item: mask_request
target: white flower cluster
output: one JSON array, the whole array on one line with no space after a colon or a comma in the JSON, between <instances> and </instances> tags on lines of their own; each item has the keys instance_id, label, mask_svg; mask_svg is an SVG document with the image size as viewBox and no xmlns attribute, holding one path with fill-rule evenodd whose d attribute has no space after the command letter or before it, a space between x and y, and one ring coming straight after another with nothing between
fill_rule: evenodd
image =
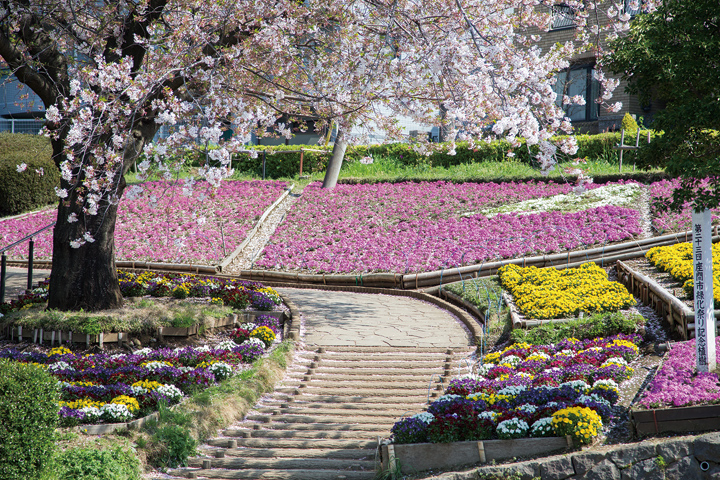
<instances>
[{"instance_id":1,"label":"white flower cluster","mask_svg":"<svg viewBox=\"0 0 720 480\"><path fill-rule=\"evenodd\" d=\"M602 364L600 368L602 368L614 365L617 366L626 366L629 364L623 358L619 357L613 357L608 359Z\"/></svg>"},{"instance_id":2,"label":"white flower cluster","mask_svg":"<svg viewBox=\"0 0 720 480\"><path fill-rule=\"evenodd\" d=\"M148 393L148 391L146 388L139 386L131 386L131 390L132 390L134 396L137 396L142 395Z\"/></svg>"},{"instance_id":3,"label":"white flower cluster","mask_svg":"<svg viewBox=\"0 0 720 480\"><path fill-rule=\"evenodd\" d=\"M476 366L476 375L481 376L486 376L492 368L494 368L496 365L492 363L487 363L483 364L480 364Z\"/></svg>"},{"instance_id":4,"label":"white flower cluster","mask_svg":"<svg viewBox=\"0 0 720 480\"><path fill-rule=\"evenodd\" d=\"M141 356L145 356L149 355L153 353L153 350L150 348L143 348L139 350L138 350L132 353L135 355Z\"/></svg>"},{"instance_id":5,"label":"white flower cluster","mask_svg":"<svg viewBox=\"0 0 720 480\"><path fill-rule=\"evenodd\" d=\"M213 373L217 380L223 380L232 376L233 370L232 366L224 362L216 362L211 365L208 369L211 373Z\"/></svg>"},{"instance_id":6,"label":"white flower cluster","mask_svg":"<svg viewBox=\"0 0 720 480\"><path fill-rule=\"evenodd\" d=\"M47 365L47 370L51 372L55 372L63 370L75 371L75 368L70 365L66 362L62 361L60 361L50 364Z\"/></svg>"},{"instance_id":7,"label":"white flower cluster","mask_svg":"<svg viewBox=\"0 0 720 480\"><path fill-rule=\"evenodd\" d=\"M582 392L586 391L589 389L589 385L585 382L581 380L573 380L571 381L565 382L561 384L560 383L560 387L567 386L571 386L574 390Z\"/></svg>"},{"instance_id":8,"label":"white flower cluster","mask_svg":"<svg viewBox=\"0 0 720 480\"><path fill-rule=\"evenodd\" d=\"M594 393L590 395L581 395L577 401L582 404L586 405L591 402L595 402L603 404L608 407L612 407L609 401L597 394Z\"/></svg>"},{"instance_id":9,"label":"white flower cluster","mask_svg":"<svg viewBox=\"0 0 720 480\"><path fill-rule=\"evenodd\" d=\"M86 421L91 422L96 422L102 417L102 412L99 408L95 407L83 407L80 411L84 413Z\"/></svg>"},{"instance_id":10,"label":"white flower cluster","mask_svg":"<svg viewBox=\"0 0 720 480\"><path fill-rule=\"evenodd\" d=\"M99 408L100 412L102 418L109 422L125 422L133 418L132 414L129 410L126 405L122 404L108 403Z\"/></svg>"},{"instance_id":11,"label":"white flower cluster","mask_svg":"<svg viewBox=\"0 0 720 480\"><path fill-rule=\"evenodd\" d=\"M415 418L420 420L427 424L431 423L435 416L428 412L422 412L412 416L411 418Z\"/></svg>"},{"instance_id":12,"label":"white flower cluster","mask_svg":"<svg viewBox=\"0 0 720 480\"><path fill-rule=\"evenodd\" d=\"M210 347L206 345L203 346L195 348L195 351L198 352L210 352Z\"/></svg>"},{"instance_id":13,"label":"white flower cluster","mask_svg":"<svg viewBox=\"0 0 720 480\"><path fill-rule=\"evenodd\" d=\"M535 437L549 436L553 434L554 430L552 424L552 417L544 417L539 419L532 424L531 431L531 435Z\"/></svg>"},{"instance_id":14,"label":"white flower cluster","mask_svg":"<svg viewBox=\"0 0 720 480\"><path fill-rule=\"evenodd\" d=\"M255 344L260 346L264 348L265 346L264 342L261 340L257 338L250 338L246 340L240 345L250 345Z\"/></svg>"},{"instance_id":15,"label":"white flower cluster","mask_svg":"<svg viewBox=\"0 0 720 480\"><path fill-rule=\"evenodd\" d=\"M593 383L593 388L595 388L601 386L606 386L617 391L619 389L619 385L614 380L610 379L599 379Z\"/></svg>"},{"instance_id":16,"label":"white flower cluster","mask_svg":"<svg viewBox=\"0 0 720 480\"><path fill-rule=\"evenodd\" d=\"M226 341L221 342L215 346L215 350L222 350L226 351L231 350L236 347L238 347L236 343L230 340L226 340Z\"/></svg>"},{"instance_id":17,"label":"white flower cluster","mask_svg":"<svg viewBox=\"0 0 720 480\"><path fill-rule=\"evenodd\" d=\"M518 366L517 365L522 362L522 360L520 357L513 355L509 355L501 359L501 365L505 364L509 365L512 367Z\"/></svg>"},{"instance_id":18,"label":"white flower cluster","mask_svg":"<svg viewBox=\"0 0 720 480\"><path fill-rule=\"evenodd\" d=\"M446 394L441 396L435 401L437 402L454 400L463 398L463 396L454 394Z\"/></svg>"},{"instance_id":19,"label":"white flower cluster","mask_svg":"<svg viewBox=\"0 0 720 480\"><path fill-rule=\"evenodd\" d=\"M162 368L169 366L165 363L160 361L151 361L144 365L146 369L153 370L153 371Z\"/></svg>"},{"instance_id":20,"label":"white flower cluster","mask_svg":"<svg viewBox=\"0 0 720 480\"><path fill-rule=\"evenodd\" d=\"M523 385L510 385L501 389L496 393L499 395L506 395L515 396L528 389Z\"/></svg>"},{"instance_id":21,"label":"white flower cluster","mask_svg":"<svg viewBox=\"0 0 720 480\"><path fill-rule=\"evenodd\" d=\"M517 411L529 413L535 413L537 410L537 406L530 404L522 404L516 408Z\"/></svg>"},{"instance_id":22,"label":"white flower cluster","mask_svg":"<svg viewBox=\"0 0 720 480\"><path fill-rule=\"evenodd\" d=\"M155 390L159 393L169 398L172 402L176 402L180 400L184 396L182 391L174 385L169 384L165 384L160 386Z\"/></svg>"},{"instance_id":23,"label":"white flower cluster","mask_svg":"<svg viewBox=\"0 0 720 480\"><path fill-rule=\"evenodd\" d=\"M238 327L244 330L250 331L250 332L256 328L256 324L254 323L243 323Z\"/></svg>"},{"instance_id":24,"label":"white flower cluster","mask_svg":"<svg viewBox=\"0 0 720 480\"><path fill-rule=\"evenodd\" d=\"M500 415L499 413L492 411L485 411L478 414L478 418L481 419L485 419L489 420L493 423L495 423Z\"/></svg>"},{"instance_id":25,"label":"white flower cluster","mask_svg":"<svg viewBox=\"0 0 720 480\"><path fill-rule=\"evenodd\" d=\"M526 436L529 429L529 427L525 421L521 419L517 418L512 418L501 422L498 424L497 429L498 434L502 437L519 437Z\"/></svg>"}]
</instances>

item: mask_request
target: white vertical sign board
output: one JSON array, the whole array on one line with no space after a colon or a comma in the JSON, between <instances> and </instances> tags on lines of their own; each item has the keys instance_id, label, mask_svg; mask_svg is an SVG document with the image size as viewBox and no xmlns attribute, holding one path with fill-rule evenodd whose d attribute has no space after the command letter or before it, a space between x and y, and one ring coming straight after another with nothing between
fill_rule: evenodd
<instances>
[{"instance_id":1,"label":"white vertical sign board","mask_svg":"<svg viewBox=\"0 0 720 480\"><path fill-rule=\"evenodd\" d=\"M693 230L694 299L695 313L696 355L697 372L705 372L714 371L716 367L716 345L715 341L716 333L714 314L713 279L712 271L711 214L709 208L701 212L693 212L692 216Z\"/></svg>"}]
</instances>

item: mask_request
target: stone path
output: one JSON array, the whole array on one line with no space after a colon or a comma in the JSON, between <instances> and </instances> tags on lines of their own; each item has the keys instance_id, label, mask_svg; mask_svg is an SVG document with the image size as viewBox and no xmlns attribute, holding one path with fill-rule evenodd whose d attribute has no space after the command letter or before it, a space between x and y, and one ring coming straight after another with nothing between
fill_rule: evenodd
<instances>
[{"instance_id":1,"label":"stone path","mask_svg":"<svg viewBox=\"0 0 720 480\"><path fill-rule=\"evenodd\" d=\"M281 288L277 290L292 299L303 313L305 330L304 341L307 346L347 346L436 347L440 348L455 347L465 347L469 345L469 334L465 327L449 313L431 304L410 298L387 295L366 294L332 291Z\"/></svg>"},{"instance_id":2,"label":"stone path","mask_svg":"<svg viewBox=\"0 0 720 480\"><path fill-rule=\"evenodd\" d=\"M201 456L190 459L189 468L173 470L170 474L186 478L266 479L287 480L372 480L376 474L376 449L379 438L389 438L393 424L402 417L421 412L429 400L440 395L449 378L465 368L466 361L474 352L467 330L450 314L434 306L418 300L403 297L294 289L279 289L296 303L303 316L302 345L284 379L270 395L265 395L243 421L229 427L200 448Z\"/></svg>"},{"instance_id":3,"label":"stone path","mask_svg":"<svg viewBox=\"0 0 720 480\"><path fill-rule=\"evenodd\" d=\"M6 302L7 301L14 299L26 289L27 285L27 269L12 267L8 267L7 270L5 294L4 297ZM38 269L33 269L33 285L37 284L38 281L41 281L50 276L50 270Z\"/></svg>"}]
</instances>

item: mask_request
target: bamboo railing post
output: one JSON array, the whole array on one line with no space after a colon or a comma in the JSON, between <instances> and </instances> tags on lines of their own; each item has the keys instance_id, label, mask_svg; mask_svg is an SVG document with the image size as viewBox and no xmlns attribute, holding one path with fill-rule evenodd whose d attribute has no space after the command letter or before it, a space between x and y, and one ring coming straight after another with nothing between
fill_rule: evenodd
<instances>
[{"instance_id":1,"label":"bamboo railing post","mask_svg":"<svg viewBox=\"0 0 720 480\"><path fill-rule=\"evenodd\" d=\"M302 177L303 173L303 166L304 152L302 148L300 150L300 162L299 173L299 177Z\"/></svg>"}]
</instances>

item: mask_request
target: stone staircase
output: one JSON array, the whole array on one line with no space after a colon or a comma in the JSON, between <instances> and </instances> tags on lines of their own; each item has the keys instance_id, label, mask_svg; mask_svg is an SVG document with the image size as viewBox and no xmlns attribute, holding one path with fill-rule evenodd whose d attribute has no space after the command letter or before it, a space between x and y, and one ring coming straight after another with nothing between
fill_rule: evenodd
<instances>
[{"instance_id":1,"label":"stone staircase","mask_svg":"<svg viewBox=\"0 0 720 480\"><path fill-rule=\"evenodd\" d=\"M190 459L188 468L172 470L170 474L186 478L302 480L372 480L376 473L376 449L379 438L389 438L392 425L399 419L423 411L428 399L442 394L443 383L460 368L465 369L464 359L474 353L470 347L451 349L403 347L322 347L314 351L299 352L285 379L272 394L264 397L246 417L244 421L223 431L223 436L209 440L200 450L201 456Z\"/></svg>"}]
</instances>

